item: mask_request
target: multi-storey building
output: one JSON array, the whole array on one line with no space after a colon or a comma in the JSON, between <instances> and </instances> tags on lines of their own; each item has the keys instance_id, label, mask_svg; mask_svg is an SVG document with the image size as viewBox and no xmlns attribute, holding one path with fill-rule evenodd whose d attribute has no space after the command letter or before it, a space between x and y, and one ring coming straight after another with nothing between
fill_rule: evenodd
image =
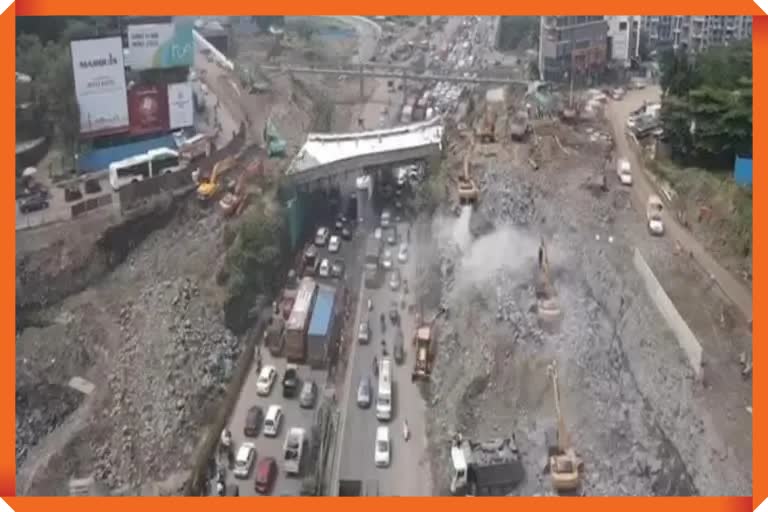
<instances>
[{"instance_id":1,"label":"multi-storey building","mask_svg":"<svg viewBox=\"0 0 768 512\"><path fill-rule=\"evenodd\" d=\"M724 45L732 41L750 39L752 35L752 18L748 16L644 16L641 29L648 34L649 48L658 50L667 48L682 49L695 53L703 51L710 47Z\"/></svg>"},{"instance_id":2,"label":"multi-storey building","mask_svg":"<svg viewBox=\"0 0 768 512\"><path fill-rule=\"evenodd\" d=\"M620 68L629 68L633 62L639 58L640 36L641 25L640 16L605 16L608 23L608 43L609 61L613 63Z\"/></svg>"},{"instance_id":3,"label":"multi-storey building","mask_svg":"<svg viewBox=\"0 0 768 512\"><path fill-rule=\"evenodd\" d=\"M538 65L541 78L548 81L563 81L570 78L580 82L587 81L602 71L605 67L608 55L607 41L608 24L604 16L542 16L540 21L539 60Z\"/></svg>"}]
</instances>

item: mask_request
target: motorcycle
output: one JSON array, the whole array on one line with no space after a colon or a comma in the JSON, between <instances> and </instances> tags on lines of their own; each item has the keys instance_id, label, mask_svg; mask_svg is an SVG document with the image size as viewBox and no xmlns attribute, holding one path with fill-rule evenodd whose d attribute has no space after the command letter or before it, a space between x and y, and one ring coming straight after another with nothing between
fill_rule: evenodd
<instances>
[{"instance_id":1,"label":"motorcycle","mask_svg":"<svg viewBox=\"0 0 768 512\"><path fill-rule=\"evenodd\" d=\"M408 439L409 441L410 433L408 425L407 420L404 420L403 425L403 435L404 439L407 443Z\"/></svg>"},{"instance_id":2,"label":"motorcycle","mask_svg":"<svg viewBox=\"0 0 768 512\"><path fill-rule=\"evenodd\" d=\"M372 299L369 298L367 302L368 311L372 311L373 309L373 304Z\"/></svg>"}]
</instances>

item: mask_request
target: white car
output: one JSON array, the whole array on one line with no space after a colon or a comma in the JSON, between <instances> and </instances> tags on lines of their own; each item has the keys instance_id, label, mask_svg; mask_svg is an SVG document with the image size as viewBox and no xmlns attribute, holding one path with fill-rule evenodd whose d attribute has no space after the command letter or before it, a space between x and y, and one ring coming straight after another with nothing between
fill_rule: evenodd
<instances>
[{"instance_id":1,"label":"white car","mask_svg":"<svg viewBox=\"0 0 768 512\"><path fill-rule=\"evenodd\" d=\"M315 245L320 246L324 246L328 241L330 233L329 229L326 227L321 227L316 231L315 241Z\"/></svg>"},{"instance_id":2,"label":"white car","mask_svg":"<svg viewBox=\"0 0 768 512\"><path fill-rule=\"evenodd\" d=\"M401 263L406 263L408 259L408 245L405 243L401 243L399 248L397 260Z\"/></svg>"},{"instance_id":3,"label":"white car","mask_svg":"<svg viewBox=\"0 0 768 512\"><path fill-rule=\"evenodd\" d=\"M375 465L378 467L388 467L390 464L390 435L388 426L379 426L376 431L375 448Z\"/></svg>"},{"instance_id":4,"label":"white car","mask_svg":"<svg viewBox=\"0 0 768 512\"><path fill-rule=\"evenodd\" d=\"M264 436L269 437L277 437L282 421L283 414L282 413L282 408L278 405L271 405L268 409L264 420L263 431Z\"/></svg>"},{"instance_id":5,"label":"white car","mask_svg":"<svg viewBox=\"0 0 768 512\"><path fill-rule=\"evenodd\" d=\"M381 227L385 228L389 226L391 221L391 212L388 210L383 210L381 214Z\"/></svg>"},{"instance_id":6,"label":"white car","mask_svg":"<svg viewBox=\"0 0 768 512\"><path fill-rule=\"evenodd\" d=\"M239 479L247 479L252 469L256 456L256 449L254 444L250 442L245 442L239 448L236 455L233 473L234 476Z\"/></svg>"},{"instance_id":7,"label":"white car","mask_svg":"<svg viewBox=\"0 0 768 512\"><path fill-rule=\"evenodd\" d=\"M377 240L381 240L383 233L381 228L379 227L377 227L374 231L374 238Z\"/></svg>"},{"instance_id":8,"label":"white car","mask_svg":"<svg viewBox=\"0 0 768 512\"><path fill-rule=\"evenodd\" d=\"M617 163L617 173L620 183L624 185L632 185L633 180L632 179L631 167L629 161L624 158L620 158Z\"/></svg>"},{"instance_id":9,"label":"white car","mask_svg":"<svg viewBox=\"0 0 768 512\"><path fill-rule=\"evenodd\" d=\"M322 260L320 264L318 273L320 277L329 277L331 268L330 260L326 258Z\"/></svg>"},{"instance_id":10,"label":"white car","mask_svg":"<svg viewBox=\"0 0 768 512\"><path fill-rule=\"evenodd\" d=\"M263 396L268 396L271 392L273 386L277 378L277 369L273 366L266 366L261 369L256 385L258 395Z\"/></svg>"},{"instance_id":11,"label":"white car","mask_svg":"<svg viewBox=\"0 0 768 512\"><path fill-rule=\"evenodd\" d=\"M339 236L338 235L334 235L329 238L331 239L330 240L328 246L328 251L332 253L336 253L340 251L341 240Z\"/></svg>"},{"instance_id":12,"label":"white car","mask_svg":"<svg viewBox=\"0 0 768 512\"><path fill-rule=\"evenodd\" d=\"M382 264L384 268L388 270L392 268L393 267L392 252L390 249L386 249L383 254L382 259Z\"/></svg>"}]
</instances>

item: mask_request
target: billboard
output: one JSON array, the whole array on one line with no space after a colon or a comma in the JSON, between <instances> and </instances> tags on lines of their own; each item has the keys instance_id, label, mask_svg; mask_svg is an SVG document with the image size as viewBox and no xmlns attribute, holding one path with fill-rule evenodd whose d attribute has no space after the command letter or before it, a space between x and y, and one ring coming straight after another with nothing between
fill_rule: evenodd
<instances>
[{"instance_id":1,"label":"billboard","mask_svg":"<svg viewBox=\"0 0 768 512\"><path fill-rule=\"evenodd\" d=\"M71 52L76 95L80 113L80 134L95 135L124 131L129 127L129 121L122 41L121 37L105 38L71 41Z\"/></svg>"},{"instance_id":2,"label":"billboard","mask_svg":"<svg viewBox=\"0 0 768 512\"><path fill-rule=\"evenodd\" d=\"M130 117L130 132L134 135L147 134L168 131L169 127L168 120L168 103L166 85L138 85L131 88L128 95L128 101Z\"/></svg>"},{"instance_id":3,"label":"billboard","mask_svg":"<svg viewBox=\"0 0 768 512\"><path fill-rule=\"evenodd\" d=\"M171 130L192 126L194 122L194 105L192 87L189 82L168 84L167 89L167 93L169 112L169 124Z\"/></svg>"},{"instance_id":4,"label":"billboard","mask_svg":"<svg viewBox=\"0 0 768 512\"><path fill-rule=\"evenodd\" d=\"M194 48L192 23L161 23L134 25L128 25L128 47L127 66L134 70L181 67L192 67L194 58Z\"/></svg>"}]
</instances>

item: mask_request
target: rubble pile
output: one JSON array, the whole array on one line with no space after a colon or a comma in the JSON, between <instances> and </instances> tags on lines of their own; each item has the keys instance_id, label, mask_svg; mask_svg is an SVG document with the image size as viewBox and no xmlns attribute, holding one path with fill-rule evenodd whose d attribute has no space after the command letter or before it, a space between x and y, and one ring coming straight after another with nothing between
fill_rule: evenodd
<instances>
[{"instance_id":1,"label":"rubble pile","mask_svg":"<svg viewBox=\"0 0 768 512\"><path fill-rule=\"evenodd\" d=\"M136 304L125 305L120 312L120 329L125 343L117 355L108 379L111 397L102 411L105 420L114 426L106 440L95 442L93 448L96 458L95 477L112 488L124 485L133 486L181 468L181 464L195 445L189 442L189 433L206 424L215 411L213 407L223 394L241 349L238 339L218 323L220 313L197 299L200 291L197 283L189 278L179 278L149 286L142 291ZM169 443L169 440L186 441Z\"/></svg>"},{"instance_id":2,"label":"rubble pile","mask_svg":"<svg viewBox=\"0 0 768 512\"><path fill-rule=\"evenodd\" d=\"M480 179L482 186L478 212L498 230L511 225L529 237L545 236L550 250L552 274L565 315L559 333L546 334L537 326L533 286L536 251L521 244L517 251L530 251L529 262L519 268L501 268L484 276L483 281L457 287L456 281L462 274L462 256L442 237L437 237L443 269L442 298L451 311L450 319L440 321L438 347L430 391L429 433L436 489L445 489L450 479L448 441L456 430L477 440L515 434L530 477L515 491L523 495L551 494L551 485L544 471L546 459L545 433L556 425L551 385L546 375L546 365L556 358L561 366L561 388L565 418L574 446L587 465L582 492L589 495L691 495L707 484L725 493L742 487L735 472L725 482L715 483L714 475L690 472L699 456L715 461L713 454L692 436L707 436L715 447L714 433L705 429L698 418L692 373L679 354L679 347L651 302L632 263L633 241L648 239L629 205L628 191L615 188L597 197L582 188L584 181L604 165L603 141L597 141L594 149L585 146L581 155L574 152L561 161L545 162L536 172L500 155L498 165L488 165ZM642 249L655 258L672 256L668 244L658 243ZM513 251L504 249L510 260L516 257Z\"/></svg>"}]
</instances>

